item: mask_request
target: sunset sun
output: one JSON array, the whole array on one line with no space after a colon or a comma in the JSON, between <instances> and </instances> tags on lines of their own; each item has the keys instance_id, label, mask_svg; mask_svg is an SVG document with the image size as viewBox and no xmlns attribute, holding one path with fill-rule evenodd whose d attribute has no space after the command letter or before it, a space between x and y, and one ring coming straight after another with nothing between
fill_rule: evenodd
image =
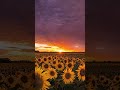
<instances>
[{"instance_id":1,"label":"sunset sun","mask_svg":"<svg viewBox=\"0 0 120 90\"><path fill-rule=\"evenodd\" d=\"M43 44L35 43L35 50L41 52L60 52L58 53L67 52L73 52L73 50L65 49L64 47L64 49L61 47L53 45Z\"/></svg>"}]
</instances>

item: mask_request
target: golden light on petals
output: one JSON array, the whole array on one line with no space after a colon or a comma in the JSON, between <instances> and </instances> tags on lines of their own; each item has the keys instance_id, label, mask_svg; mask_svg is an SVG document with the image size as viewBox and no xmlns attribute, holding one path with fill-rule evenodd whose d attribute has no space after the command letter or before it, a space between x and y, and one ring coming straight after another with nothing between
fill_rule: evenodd
<instances>
[{"instance_id":1,"label":"golden light on petals","mask_svg":"<svg viewBox=\"0 0 120 90\"><path fill-rule=\"evenodd\" d=\"M62 63L57 63L56 65L56 69L60 71L62 71L64 68L64 64Z\"/></svg>"},{"instance_id":2,"label":"golden light on petals","mask_svg":"<svg viewBox=\"0 0 120 90\"><path fill-rule=\"evenodd\" d=\"M79 80L84 81L85 79L85 65L81 66L81 65L77 68L79 69L75 71L77 71L77 76Z\"/></svg>"},{"instance_id":3,"label":"golden light on petals","mask_svg":"<svg viewBox=\"0 0 120 90\"><path fill-rule=\"evenodd\" d=\"M69 84L73 82L75 78L75 73L70 69L65 69L63 74L62 77L63 80L65 84Z\"/></svg>"},{"instance_id":4,"label":"golden light on petals","mask_svg":"<svg viewBox=\"0 0 120 90\"><path fill-rule=\"evenodd\" d=\"M49 89L50 85L50 82L48 81L49 77L47 74L49 73L46 71L44 71L40 68L35 68L35 90L45 90Z\"/></svg>"},{"instance_id":5,"label":"golden light on petals","mask_svg":"<svg viewBox=\"0 0 120 90\"><path fill-rule=\"evenodd\" d=\"M50 79L54 79L57 78L57 74L56 69L52 68L49 68L48 70L48 74Z\"/></svg>"}]
</instances>

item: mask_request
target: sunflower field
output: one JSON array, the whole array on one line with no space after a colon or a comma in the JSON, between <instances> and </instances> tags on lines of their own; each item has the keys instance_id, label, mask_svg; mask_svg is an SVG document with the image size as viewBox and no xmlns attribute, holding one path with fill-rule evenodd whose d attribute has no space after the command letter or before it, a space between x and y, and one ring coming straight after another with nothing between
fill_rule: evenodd
<instances>
[{"instance_id":1,"label":"sunflower field","mask_svg":"<svg viewBox=\"0 0 120 90\"><path fill-rule=\"evenodd\" d=\"M49 54L40 54L36 55L35 66L35 85L36 89L34 90L85 90L85 60L83 56L84 55L76 54L54 54L56 53L52 54L48 53Z\"/></svg>"},{"instance_id":2,"label":"sunflower field","mask_svg":"<svg viewBox=\"0 0 120 90\"><path fill-rule=\"evenodd\" d=\"M95 74L91 74L87 76L86 77L86 90L120 90L120 75L108 76L101 74L97 75Z\"/></svg>"},{"instance_id":3,"label":"sunflower field","mask_svg":"<svg viewBox=\"0 0 120 90\"><path fill-rule=\"evenodd\" d=\"M86 84L86 90L120 90L120 63L118 62L86 62L86 82L85 80Z\"/></svg>"},{"instance_id":4,"label":"sunflower field","mask_svg":"<svg viewBox=\"0 0 120 90\"><path fill-rule=\"evenodd\" d=\"M0 90L34 90L35 72L34 71L34 63L0 63Z\"/></svg>"}]
</instances>

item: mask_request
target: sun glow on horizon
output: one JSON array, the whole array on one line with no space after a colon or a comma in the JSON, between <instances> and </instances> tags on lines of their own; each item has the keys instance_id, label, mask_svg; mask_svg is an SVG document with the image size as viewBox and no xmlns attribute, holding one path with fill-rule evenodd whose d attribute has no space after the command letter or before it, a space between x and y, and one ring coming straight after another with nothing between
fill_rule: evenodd
<instances>
[{"instance_id":1,"label":"sun glow on horizon","mask_svg":"<svg viewBox=\"0 0 120 90\"><path fill-rule=\"evenodd\" d=\"M43 44L35 43L35 50L41 52L60 52L58 53L65 52L75 52L72 50L67 50L60 47L51 45Z\"/></svg>"}]
</instances>

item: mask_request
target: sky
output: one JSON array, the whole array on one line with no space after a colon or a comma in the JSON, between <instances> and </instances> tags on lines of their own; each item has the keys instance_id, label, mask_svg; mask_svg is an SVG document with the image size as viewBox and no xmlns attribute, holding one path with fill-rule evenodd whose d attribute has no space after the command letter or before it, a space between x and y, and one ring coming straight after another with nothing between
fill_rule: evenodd
<instances>
[{"instance_id":1,"label":"sky","mask_svg":"<svg viewBox=\"0 0 120 90\"><path fill-rule=\"evenodd\" d=\"M66 51L69 52L78 52L85 51L86 56L96 58L96 61L105 61L103 60L110 61L108 60L115 61L119 61L120 59L119 54L120 56L120 38L119 40L120 32L120 27L119 23L120 19L120 9L119 11L120 4L119 6L120 1L104 0L98 0L100 1L92 0L93 1L87 0L35 0L35 4L33 0L11 0L13 1L7 0L3 0L1 1L0 2L0 12L1 10L0 17L0 58L2 57L9 58L13 60L25 60L29 58L30 59L35 56L34 55L34 49L38 50L42 52L49 51L49 52L53 51L62 52Z\"/></svg>"},{"instance_id":2,"label":"sky","mask_svg":"<svg viewBox=\"0 0 120 90\"><path fill-rule=\"evenodd\" d=\"M85 31L86 44L85 46L86 56L95 58L96 61L120 61L120 9L119 11L120 5L119 6L120 1L118 0L115 1L111 0L95 0L89 1L91 0L86 0L86 5L85 3L86 8L86 12L85 23L86 23L85 28L86 26Z\"/></svg>"},{"instance_id":3,"label":"sky","mask_svg":"<svg viewBox=\"0 0 120 90\"><path fill-rule=\"evenodd\" d=\"M35 47L36 47L35 49L41 52L84 52L85 50L85 0L35 0Z\"/></svg>"},{"instance_id":4,"label":"sky","mask_svg":"<svg viewBox=\"0 0 120 90\"><path fill-rule=\"evenodd\" d=\"M8 58L12 60L32 60L34 56L35 35L35 29L34 8L34 4L32 0L11 0L13 1L7 0L4 0L0 1L0 12L1 10L0 17L0 58Z\"/></svg>"}]
</instances>

